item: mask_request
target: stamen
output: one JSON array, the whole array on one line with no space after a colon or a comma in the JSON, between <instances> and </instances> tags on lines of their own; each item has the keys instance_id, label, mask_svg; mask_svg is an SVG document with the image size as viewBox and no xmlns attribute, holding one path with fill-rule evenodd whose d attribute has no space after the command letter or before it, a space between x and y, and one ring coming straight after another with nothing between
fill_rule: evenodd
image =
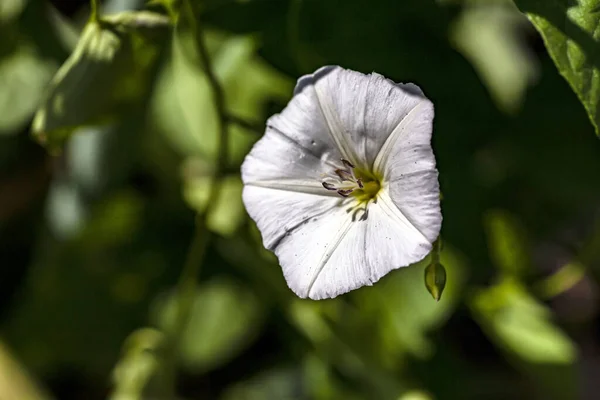
<instances>
[{"instance_id":1,"label":"stamen","mask_svg":"<svg viewBox=\"0 0 600 400\"><path fill-rule=\"evenodd\" d=\"M342 158L341 160L344 165L353 169L356 167L352 164L352 163L347 160Z\"/></svg>"},{"instance_id":2,"label":"stamen","mask_svg":"<svg viewBox=\"0 0 600 400\"><path fill-rule=\"evenodd\" d=\"M326 182L322 182L323 187L328 190L335 190L333 191L337 190L333 184Z\"/></svg>"},{"instance_id":3,"label":"stamen","mask_svg":"<svg viewBox=\"0 0 600 400\"><path fill-rule=\"evenodd\" d=\"M345 170L340 169L336 169L335 171L342 181L353 181L353 174Z\"/></svg>"},{"instance_id":4,"label":"stamen","mask_svg":"<svg viewBox=\"0 0 600 400\"><path fill-rule=\"evenodd\" d=\"M367 183L363 183L363 177L358 177L355 173L355 165L346 159L341 159L344 168L340 168L334 169L333 174L329 175L330 176L325 175L327 181L322 182L323 187L327 190L332 190L337 192L340 196L347 197L355 191L361 191L355 195L365 197L363 192L369 189L372 182L367 180Z\"/></svg>"}]
</instances>

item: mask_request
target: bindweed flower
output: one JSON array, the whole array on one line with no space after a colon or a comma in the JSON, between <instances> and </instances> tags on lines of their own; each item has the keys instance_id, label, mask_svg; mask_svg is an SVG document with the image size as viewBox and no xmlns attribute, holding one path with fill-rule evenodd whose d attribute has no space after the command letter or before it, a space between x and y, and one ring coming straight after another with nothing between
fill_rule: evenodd
<instances>
[{"instance_id":1,"label":"bindweed flower","mask_svg":"<svg viewBox=\"0 0 600 400\"><path fill-rule=\"evenodd\" d=\"M397 84L375 73L369 75L329 65L299 79L292 99L282 112L268 119L265 136L256 143L242 165L243 199L249 214L256 222L262 236L264 246L277 255L288 285L298 296L319 299L334 297L365 285L371 285L392 270L420 261L429 253L441 227L438 175L430 142L434 114L433 105L414 84Z\"/></svg>"}]
</instances>

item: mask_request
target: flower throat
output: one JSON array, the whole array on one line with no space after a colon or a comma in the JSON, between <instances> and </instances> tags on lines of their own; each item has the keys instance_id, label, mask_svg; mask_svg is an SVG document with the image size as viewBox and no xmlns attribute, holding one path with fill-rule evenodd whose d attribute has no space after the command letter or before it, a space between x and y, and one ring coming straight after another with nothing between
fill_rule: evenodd
<instances>
[{"instance_id":1,"label":"flower throat","mask_svg":"<svg viewBox=\"0 0 600 400\"><path fill-rule=\"evenodd\" d=\"M379 179L373 174L365 170L358 168L348 160L340 159L345 168L335 169L333 174L327 176L322 184L325 189L335 191L342 197L347 197L351 196L356 198L360 202L367 202L372 199L375 198L381 187Z\"/></svg>"}]
</instances>

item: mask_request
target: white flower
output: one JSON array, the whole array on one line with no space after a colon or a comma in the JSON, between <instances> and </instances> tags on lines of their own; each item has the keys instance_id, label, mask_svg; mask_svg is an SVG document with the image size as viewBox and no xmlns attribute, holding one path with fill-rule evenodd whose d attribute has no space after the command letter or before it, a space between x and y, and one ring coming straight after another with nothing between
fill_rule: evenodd
<instances>
[{"instance_id":1,"label":"white flower","mask_svg":"<svg viewBox=\"0 0 600 400\"><path fill-rule=\"evenodd\" d=\"M282 113L272 116L268 121L265 135L255 145L242 165L243 199L249 214L255 221L262 234L264 246L277 255L288 285L298 296L316 299L330 298L375 282L392 270L420 261L429 253L441 227L438 175L430 142L434 112L432 104L417 86L410 84L397 84L375 73L369 75L329 65L299 79L292 99Z\"/></svg>"}]
</instances>

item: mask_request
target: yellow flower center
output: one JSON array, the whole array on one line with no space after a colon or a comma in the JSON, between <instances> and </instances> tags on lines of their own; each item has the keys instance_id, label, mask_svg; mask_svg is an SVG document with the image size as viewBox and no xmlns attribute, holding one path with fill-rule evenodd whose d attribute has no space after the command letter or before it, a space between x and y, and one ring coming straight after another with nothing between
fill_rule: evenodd
<instances>
[{"instance_id":1,"label":"yellow flower center","mask_svg":"<svg viewBox=\"0 0 600 400\"><path fill-rule=\"evenodd\" d=\"M375 199L381 188L381 178L370 171L355 167L352 163L344 159L341 159L344 168L335 169L334 173L322 182L323 187L328 190L337 191L338 194L344 197L352 196L357 199L359 203L368 203L370 200Z\"/></svg>"}]
</instances>

